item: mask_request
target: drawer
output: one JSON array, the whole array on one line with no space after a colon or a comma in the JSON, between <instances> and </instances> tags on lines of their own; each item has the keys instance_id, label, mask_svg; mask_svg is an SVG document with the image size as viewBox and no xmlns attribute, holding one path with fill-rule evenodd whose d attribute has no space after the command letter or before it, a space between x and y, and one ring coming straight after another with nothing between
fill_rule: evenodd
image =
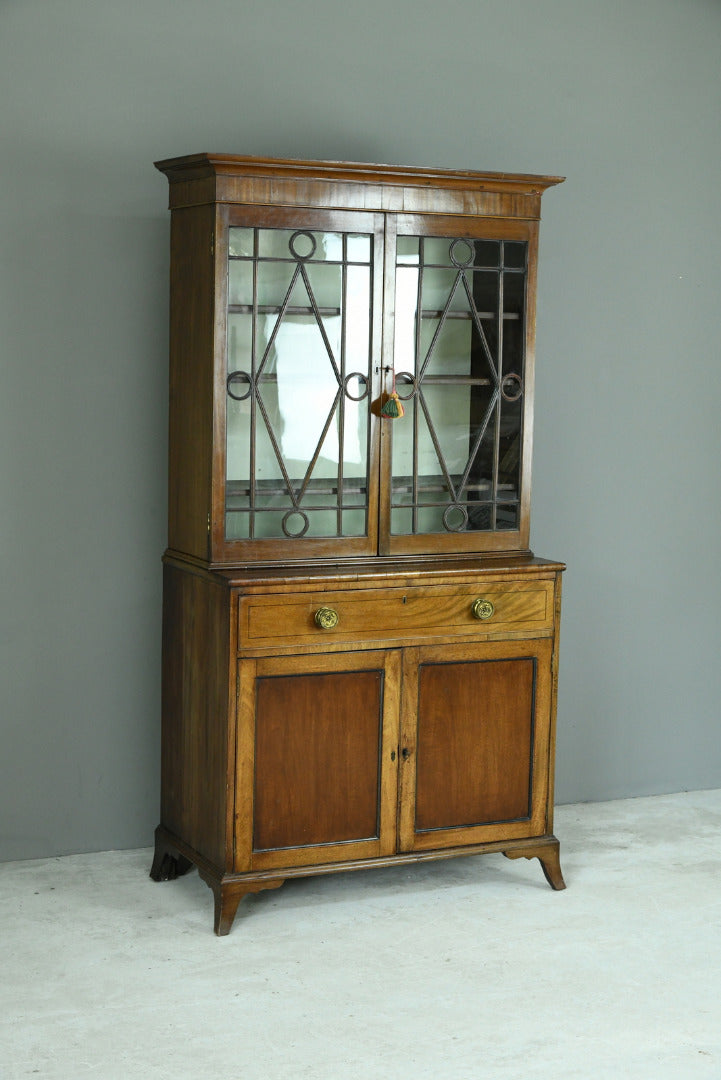
<instances>
[{"instance_id":1,"label":"drawer","mask_svg":"<svg viewBox=\"0 0 721 1080\"><path fill-rule=\"evenodd\" d=\"M273 645L306 644L355 640L372 641L484 634L514 631L530 633L553 629L553 581L524 582L402 587L245 596L241 600L239 614L239 646L262 648Z\"/></svg>"}]
</instances>

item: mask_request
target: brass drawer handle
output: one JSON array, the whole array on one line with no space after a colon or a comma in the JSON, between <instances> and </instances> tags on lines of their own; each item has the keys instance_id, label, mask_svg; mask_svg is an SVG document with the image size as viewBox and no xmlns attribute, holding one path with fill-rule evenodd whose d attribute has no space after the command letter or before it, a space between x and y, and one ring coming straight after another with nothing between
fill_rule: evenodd
<instances>
[{"instance_id":1,"label":"brass drawer handle","mask_svg":"<svg viewBox=\"0 0 721 1080\"><path fill-rule=\"evenodd\" d=\"M488 599L476 598L471 605L471 613L474 618L481 620L486 620L491 618L495 609L493 603Z\"/></svg>"},{"instance_id":2,"label":"brass drawer handle","mask_svg":"<svg viewBox=\"0 0 721 1080\"><path fill-rule=\"evenodd\" d=\"M339 617L337 611L328 607L321 607L315 612L314 619L317 626L324 630L329 630L334 628L338 625Z\"/></svg>"}]
</instances>

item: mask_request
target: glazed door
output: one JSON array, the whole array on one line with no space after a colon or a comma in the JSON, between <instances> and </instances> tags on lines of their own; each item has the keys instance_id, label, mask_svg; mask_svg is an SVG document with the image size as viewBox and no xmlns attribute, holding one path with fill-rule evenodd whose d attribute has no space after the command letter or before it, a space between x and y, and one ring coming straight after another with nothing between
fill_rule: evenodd
<instances>
[{"instance_id":1,"label":"glazed door","mask_svg":"<svg viewBox=\"0 0 721 1080\"><path fill-rule=\"evenodd\" d=\"M351 860L393 854L396 837L400 656L399 650L245 660L239 663L239 677L235 859L237 872Z\"/></svg>"},{"instance_id":2,"label":"glazed door","mask_svg":"<svg viewBox=\"0 0 721 1080\"><path fill-rule=\"evenodd\" d=\"M431 849L540 835L545 832L548 790L551 692L551 643L550 639L507 641L473 645L428 647L407 650L404 658L401 766L400 849L405 851Z\"/></svg>"},{"instance_id":3,"label":"glazed door","mask_svg":"<svg viewBox=\"0 0 721 1080\"><path fill-rule=\"evenodd\" d=\"M378 420L371 412L371 402L379 393L384 215L356 212L232 206L221 208L216 253L217 290L216 355L222 359L215 381L216 416L222 425L215 438L220 449L214 465L213 547L226 560L293 559L376 554L377 545L378 479Z\"/></svg>"},{"instance_id":4,"label":"glazed door","mask_svg":"<svg viewBox=\"0 0 721 1080\"><path fill-rule=\"evenodd\" d=\"M394 322L386 324L386 364L392 363L396 392L404 404L405 416L382 424L384 490L389 492L388 506L382 507L381 550L391 554L430 552L524 550L528 548L528 524L533 370L535 273L537 242L536 223L520 220L466 219L405 215L389 219L386 292L393 297Z\"/></svg>"}]
</instances>

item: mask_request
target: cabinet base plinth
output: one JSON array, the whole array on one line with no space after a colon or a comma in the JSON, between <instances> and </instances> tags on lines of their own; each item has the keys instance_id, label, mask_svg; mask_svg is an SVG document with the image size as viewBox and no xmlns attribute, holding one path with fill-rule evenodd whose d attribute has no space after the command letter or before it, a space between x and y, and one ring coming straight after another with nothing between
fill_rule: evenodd
<instances>
[{"instance_id":1,"label":"cabinet base plinth","mask_svg":"<svg viewBox=\"0 0 721 1080\"><path fill-rule=\"evenodd\" d=\"M566 888L565 882L562 875L560 864L560 848L559 843L555 838L540 845L532 845L502 852L508 859L527 858L539 858L545 878L552 889L559 891Z\"/></svg>"},{"instance_id":2,"label":"cabinet base plinth","mask_svg":"<svg viewBox=\"0 0 721 1080\"><path fill-rule=\"evenodd\" d=\"M538 858L549 886L556 891L566 888L560 867L559 842L553 834L520 840L504 840L475 845L418 852L398 852L385 856L314 865L302 865L238 874L226 873L160 826L156 831L156 847L151 876L156 881L171 880L185 873L195 865L201 878L212 890L214 897L214 931L217 936L226 936L231 930L240 902L246 895L280 887L288 879L326 875L363 869L387 867L482 854L504 854L508 859Z\"/></svg>"}]
</instances>

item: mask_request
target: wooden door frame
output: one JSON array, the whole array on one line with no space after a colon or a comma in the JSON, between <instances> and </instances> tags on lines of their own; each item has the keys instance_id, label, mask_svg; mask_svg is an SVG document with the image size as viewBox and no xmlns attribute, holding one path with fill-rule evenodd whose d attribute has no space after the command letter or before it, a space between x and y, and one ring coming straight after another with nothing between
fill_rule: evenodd
<instances>
[{"instance_id":1,"label":"wooden door frame","mask_svg":"<svg viewBox=\"0 0 721 1080\"><path fill-rule=\"evenodd\" d=\"M418 647L404 651L401 713L399 826L398 849L401 853L471 845L545 835L549 795L552 706L552 662L553 638L537 639ZM417 756L418 752L418 703L420 668L423 663L450 663L498 661L525 658L535 659L533 735L531 767L531 815L528 819L487 823L417 832L415 826Z\"/></svg>"},{"instance_id":2,"label":"wooden door frame","mask_svg":"<svg viewBox=\"0 0 721 1080\"><path fill-rule=\"evenodd\" d=\"M210 565L217 568L245 564L250 560L287 561L327 558L371 557L377 554L380 457L380 422L371 405L380 393L381 377L385 216L381 213L357 209L300 208L233 204L219 204L216 209L215 264L215 288L213 406L212 504L210 522ZM368 405L367 530L365 535L357 537L306 537L227 540L225 536L227 364L227 309L228 237L230 227L289 229L369 234L374 238L370 265L371 271L369 385L366 400Z\"/></svg>"},{"instance_id":3,"label":"wooden door frame","mask_svg":"<svg viewBox=\"0 0 721 1080\"><path fill-rule=\"evenodd\" d=\"M505 219L421 213L388 213L386 221L385 241L384 312L382 368L385 388L390 389L393 383L395 368L394 348L396 261L398 236L416 235L496 240L521 241L528 244L524 339L524 397L519 514L519 527L514 530L491 530L411 535L391 533L392 453L393 421L382 420L380 443L381 497L379 524L379 555L401 555L459 553L529 553L531 470L533 432L537 262L538 258L538 221L524 219Z\"/></svg>"},{"instance_id":4,"label":"wooden door frame","mask_svg":"<svg viewBox=\"0 0 721 1080\"><path fill-rule=\"evenodd\" d=\"M401 653L399 649L389 649L326 654L290 655L243 659L238 662L237 684L238 688L234 828L234 867L236 873L368 859L395 854L398 789L398 747L399 741ZM381 727L379 743L379 834L376 838L263 851L253 851L253 830L256 724L256 681L263 677L369 671L380 670L384 672Z\"/></svg>"}]
</instances>

